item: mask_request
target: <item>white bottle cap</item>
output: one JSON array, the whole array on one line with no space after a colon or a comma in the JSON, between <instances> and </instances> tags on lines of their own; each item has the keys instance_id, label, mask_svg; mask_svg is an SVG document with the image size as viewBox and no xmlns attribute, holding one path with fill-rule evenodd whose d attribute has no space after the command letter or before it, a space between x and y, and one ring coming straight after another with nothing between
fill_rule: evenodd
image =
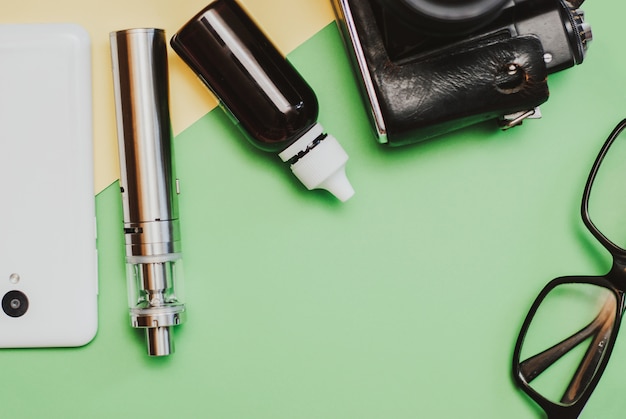
<instances>
[{"instance_id":1,"label":"white bottle cap","mask_svg":"<svg viewBox=\"0 0 626 419\"><path fill-rule=\"evenodd\" d=\"M278 155L285 163L295 159L290 168L294 174L309 190L316 189L326 189L343 202L353 196L354 191L345 173L345 165L348 159L348 155L334 137L324 134L321 124L316 124L300 138L286 149Z\"/></svg>"}]
</instances>

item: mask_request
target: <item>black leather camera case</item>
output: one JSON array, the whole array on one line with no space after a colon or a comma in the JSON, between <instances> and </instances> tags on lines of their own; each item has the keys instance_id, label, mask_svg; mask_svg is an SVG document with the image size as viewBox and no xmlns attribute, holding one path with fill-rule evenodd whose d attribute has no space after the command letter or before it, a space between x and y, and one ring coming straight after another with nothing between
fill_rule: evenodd
<instances>
[{"instance_id":1,"label":"black leather camera case","mask_svg":"<svg viewBox=\"0 0 626 419\"><path fill-rule=\"evenodd\" d=\"M346 22L346 16L336 0L334 5L345 42L353 59L358 79L361 83L376 125L380 142L393 146L413 143L482 121L533 109L548 99L547 72L543 57L544 51L540 40L534 36L506 37L468 42L441 52L402 61L392 61L387 52L372 9L366 0L341 0L352 12L352 22ZM350 29L347 23L354 23Z\"/></svg>"}]
</instances>

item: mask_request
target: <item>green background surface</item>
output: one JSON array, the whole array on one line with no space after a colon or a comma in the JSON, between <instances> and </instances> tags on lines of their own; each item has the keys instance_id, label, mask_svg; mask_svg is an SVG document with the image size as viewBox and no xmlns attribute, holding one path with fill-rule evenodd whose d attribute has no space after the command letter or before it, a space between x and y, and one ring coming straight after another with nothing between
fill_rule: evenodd
<instances>
[{"instance_id":1,"label":"green background surface","mask_svg":"<svg viewBox=\"0 0 626 419\"><path fill-rule=\"evenodd\" d=\"M120 198L117 181L97 196L99 267L99 331L94 341L81 349L4 349L0 355L0 417L160 418L175 417L304 419L321 418L539 418L537 407L513 386L510 370L513 347L521 323L536 294L553 277L572 274L604 274L609 268L608 256L583 227L578 211L584 182L598 149L614 125L626 115L622 21L624 3L589 2L584 7L595 36L585 64L550 76L551 99L541 108L544 118L503 133L487 122L425 143L392 150L376 144L335 24L331 24L288 56L319 95L321 124L340 141L351 157L346 169L357 194L343 205L324 191L306 191L277 157L252 148L219 108L211 112L175 138L177 168L182 186L180 200L188 322L175 329L176 354L162 360L147 357L143 336L128 324ZM622 371L626 368L626 345L620 337L607 370L582 418L622 418L626 409ZM618 210L626 204L620 196L614 202Z\"/></svg>"}]
</instances>

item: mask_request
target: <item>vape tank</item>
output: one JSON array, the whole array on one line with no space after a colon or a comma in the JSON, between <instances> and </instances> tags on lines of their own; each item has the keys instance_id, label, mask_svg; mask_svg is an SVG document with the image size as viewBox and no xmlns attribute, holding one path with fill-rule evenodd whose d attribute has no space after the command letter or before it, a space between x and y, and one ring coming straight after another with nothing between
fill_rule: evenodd
<instances>
[{"instance_id":1,"label":"vape tank","mask_svg":"<svg viewBox=\"0 0 626 419\"><path fill-rule=\"evenodd\" d=\"M172 327L184 321L185 308L181 295L182 276L180 232L177 207L177 198L179 187L174 171L168 100L168 78L165 34L162 29L133 29L115 32L110 35L115 93L121 173L120 179L123 207L129 305L132 327L146 329L148 352L151 356L170 355L173 351Z\"/></svg>"}]
</instances>

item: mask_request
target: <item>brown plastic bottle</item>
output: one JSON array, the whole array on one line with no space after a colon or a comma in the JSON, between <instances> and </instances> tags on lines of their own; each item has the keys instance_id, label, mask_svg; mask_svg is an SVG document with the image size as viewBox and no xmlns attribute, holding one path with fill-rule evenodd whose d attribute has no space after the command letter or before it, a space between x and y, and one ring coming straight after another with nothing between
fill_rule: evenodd
<instances>
[{"instance_id":1,"label":"brown plastic bottle","mask_svg":"<svg viewBox=\"0 0 626 419\"><path fill-rule=\"evenodd\" d=\"M325 188L343 201L349 199L354 192L345 175L345 166L348 156L334 137L326 134L317 122L319 108L315 93L298 72L281 54L256 24L234 0L215 0L184 25L171 39L171 46L218 98L222 106L230 114L251 143L262 150L279 153L282 160L289 163L293 172L308 189Z\"/></svg>"}]
</instances>

